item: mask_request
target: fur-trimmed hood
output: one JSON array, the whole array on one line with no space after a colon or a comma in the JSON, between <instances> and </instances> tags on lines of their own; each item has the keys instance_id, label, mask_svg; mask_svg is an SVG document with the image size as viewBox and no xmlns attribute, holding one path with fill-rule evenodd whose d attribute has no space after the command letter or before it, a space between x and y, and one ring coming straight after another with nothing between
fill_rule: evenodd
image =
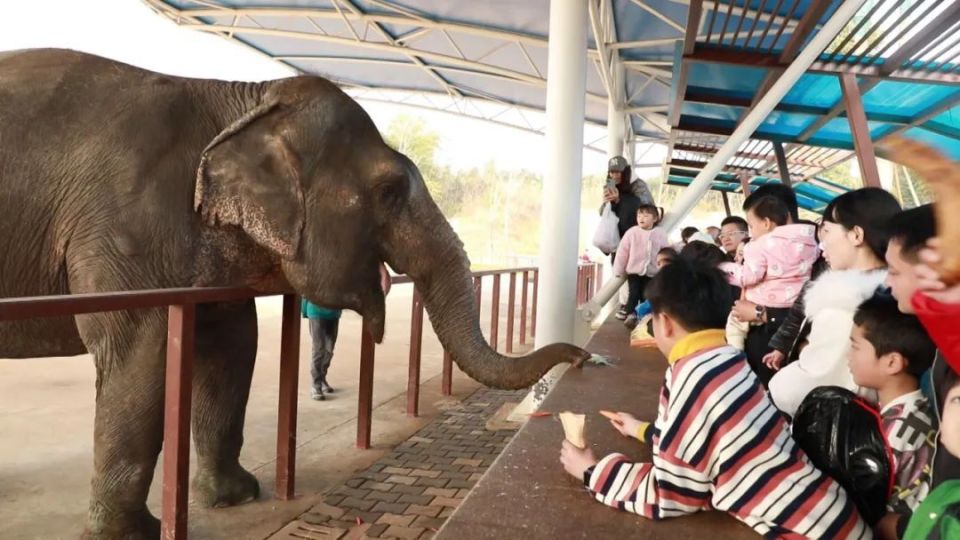
<instances>
[{"instance_id":1,"label":"fur-trimmed hood","mask_svg":"<svg viewBox=\"0 0 960 540\"><path fill-rule=\"evenodd\" d=\"M831 308L854 312L860 304L874 294L877 289L881 287L888 272L884 269L871 271L851 270L829 270L823 273L810 287L805 297L805 314L809 319L824 309Z\"/></svg>"}]
</instances>

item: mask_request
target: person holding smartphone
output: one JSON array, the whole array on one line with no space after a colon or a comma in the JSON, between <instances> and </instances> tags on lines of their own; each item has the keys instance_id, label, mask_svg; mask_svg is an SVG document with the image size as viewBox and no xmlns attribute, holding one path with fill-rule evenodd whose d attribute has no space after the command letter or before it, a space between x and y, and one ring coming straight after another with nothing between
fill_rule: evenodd
<instances>
[{"instance_id":1,"label":"person holding smartphone","mask_svg":"<svg viewBox=\"0 0 960 540\"><path fill-rule=\"evenodd\" d=\"M618 218L618 231L621 239L629 229L637 224L637 210L644 205L656 206L648 186L643 180L632 178L632 170L626 159L622 156L615 156L609 160L607 180L604 187L603 196L603 204L600 209L601 215L603 211L603 205L610 204L611 209ZM628 314L622 301L620 308L616 314L617 319L624 320ZM616 251L611 254L611 262L616 261Z\"/></svg>"}]
</instances>

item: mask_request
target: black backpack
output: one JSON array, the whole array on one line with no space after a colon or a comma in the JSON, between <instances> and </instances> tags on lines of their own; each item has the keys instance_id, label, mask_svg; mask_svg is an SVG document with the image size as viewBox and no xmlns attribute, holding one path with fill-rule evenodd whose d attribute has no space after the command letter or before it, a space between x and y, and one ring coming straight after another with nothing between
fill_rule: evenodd
<instances>
[{"instance_id":1,"label":"black backpack","mask_svg":"<svg viewBox=\"0 0 960 540\"><path fill-rule=\"evenodd\" d=\"M849 390L840 387L827 386L816 388L805 397L794 418L792 429L794 438L816 467L830 476L844 488L866 522L873 526L886 512L886 506L893 489L895 466L891 450L885 439L879 413L873 406Z\"/></svg>"}]
</instances>

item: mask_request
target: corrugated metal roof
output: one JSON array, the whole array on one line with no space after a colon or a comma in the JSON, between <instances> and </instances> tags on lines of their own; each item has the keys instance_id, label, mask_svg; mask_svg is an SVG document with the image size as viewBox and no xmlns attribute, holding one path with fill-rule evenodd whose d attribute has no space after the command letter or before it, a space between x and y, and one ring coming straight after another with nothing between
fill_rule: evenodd
<instances>
[{"instance_id":1,"label":"corrugated metal roof","mask_svg":"<svg viewBox=\"0 0 960 540\"><path fill-rule=\"evenodd\" d=\"M399 90L398 96L418 95L418 106L468 111L466 103L476 100L503 106L502 112L470 114L542 133L523 116L523 111L545 109L549 0L194 0L144 0L157 11L184 26L234 39L298 70L331 78L362 99L384 89ZM705 162L840 4L840 0L587 0L590 12L586 121L605 126L609 94L620 104L636 140L663 141L671 147L665 167L678 163L690 168ZM853 156L853 141L844 108L838 73L856 72L871 136L875 142L898 132L933 144L954 158L960 156L960 0L869 0L728 164L729 170L776 176L773 142L783 143L791 173L798 182ZM687 18L695 18L696 27L687 30ZM618 79L616 63L623 65L623 79ZM394 99L378 92L375 99Z\"/></svg>"}]
</instances>

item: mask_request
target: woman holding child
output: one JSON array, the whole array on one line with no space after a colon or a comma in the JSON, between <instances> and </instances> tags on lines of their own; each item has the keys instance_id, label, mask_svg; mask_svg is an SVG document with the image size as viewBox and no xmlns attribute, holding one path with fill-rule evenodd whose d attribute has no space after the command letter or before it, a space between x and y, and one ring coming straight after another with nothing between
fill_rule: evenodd
<instances>
[{"instance_id":1,"label":"woman holding child","mask_svg":"<svg viewBox=\"0 0 960 540\"><path fill-rule=\"evenodd\" d=\"M770 380L769 390L775 406L792 417L803 399L810 391L819 386L840 386L854 391L858 390L847 365L854 314L858 306L873 295L886 279L886 266L884 259L888 239L885 224L902 209L892 194L878 188L865 188L841 195L826 207L820 233L821 245L830 268L811 285L805 299L806 327L810 327L808 340L795 361L780 369Z\"/></svg>"}]
</instances>

